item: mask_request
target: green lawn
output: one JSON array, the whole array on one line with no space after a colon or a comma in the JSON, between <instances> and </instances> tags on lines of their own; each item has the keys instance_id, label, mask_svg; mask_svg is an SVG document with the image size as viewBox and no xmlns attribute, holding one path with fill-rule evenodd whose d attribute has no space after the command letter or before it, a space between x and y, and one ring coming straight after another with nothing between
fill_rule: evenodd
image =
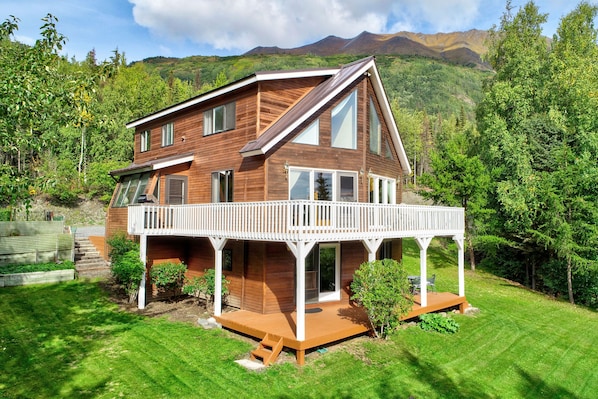
<instances>
[{"instance_id":1,"label":"green lawn","mask_svg":"<svg viewBox=\"0 0 598 399\"><path fill-rule=\"evenodd\" d=\"M460 332L454 335L427 333L414 326L400 331L387 340L357 339L321 355L308 355L304 368L291 362L272 366L264 372L249 372L235 364L234 360L245 356L253 346L224 331L208 331L190 325L147 318L120 312L110 303L96 284L77 282L0 289L0 398L200 398L312 397L320 398L453 398L595 398L598 391L598 314L550 299L488 274L466 272L466 293L469 301L482 311L476 317L454 315L461 326ZM429 251L429 273L437 273L437 286L440 291L457 290L456 251L453 244L444 249L435 241ZM412 241L405 242L405 262L410 271L418 272L420 252Z\"/></svg>"}]
</instances>

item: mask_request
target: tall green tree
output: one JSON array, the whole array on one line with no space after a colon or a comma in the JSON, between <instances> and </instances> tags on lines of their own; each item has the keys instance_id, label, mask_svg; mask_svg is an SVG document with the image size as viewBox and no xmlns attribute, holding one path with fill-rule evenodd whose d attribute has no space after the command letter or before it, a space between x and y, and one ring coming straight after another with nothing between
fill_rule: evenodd
<instances>
[{"instance_id":1,"label":"tall green tree","mask_svg":"<svg viewBox=\"0 0 598 399\"><path fill-rule=\"evenodd\" d=\"M569 301L574 302L574 276L576 271L596 270L598 239L597 230L598 214L595 209L598 199L596 188L598 149L596 138L598 127L596 30L593 25L597 8L584 2L562 19L551 48L541 33L541 25L547 20L533 2L529 2L514 15L509 1L499 29L491 30L488 60L497 72L485 87L485 97L478 108L478 127L480 132L481 158L490 172L492 183L492 194L489 201L496 214L495 232L504 238L511 248L501 253L515 258L508 260L527 268L532 287L536 286L536 273L541 277L557 272L566 277Z\"/></svg>"}]
</instances>

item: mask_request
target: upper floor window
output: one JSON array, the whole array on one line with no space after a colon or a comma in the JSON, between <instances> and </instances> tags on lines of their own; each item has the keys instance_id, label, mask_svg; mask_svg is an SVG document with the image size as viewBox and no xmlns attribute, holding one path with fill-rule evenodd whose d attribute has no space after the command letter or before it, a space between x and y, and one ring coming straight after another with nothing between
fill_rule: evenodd
<instances>
[{"instance_id":1,"label":"upper floor window","mask_svg":"<svg viewBox=\"0 0 598 399\"><path fill-rule=\"evenodd\" d=\"M233 202L233 170L225 170L225 171L212 172L212 202Z\"/></svg>"},{"instance_id":2,"label":"upper floor window","mask_svg":"<svg viewBox=\"0 0 598 399\"><path fill-rule=\"evenodd\" d=\"M140 152L150 151L150 139L151 135L149 130L147 130L140 133Z\"/></svg>"},{"instance_id":3,"label":"upper floor window","mask_svg":"<svg viewBox=\"0 0 598 399\"><path fill-rule=\"evenodd\" d=\"M236 105L235 101L230 103L213 108L204 112L204 136L225 131L234 129L236 120Z\"/></svg>"},{"instance_id":4,"label":"upper floor window","mask_svg":"<svg viewBox=\"0 0 598 399\"><path fill-rule=\"evenodd\" d=\"M355 90L332 110L332 129L331 133L332 147L352 149L357 149L357 91Z\"/></svg>"},{"instance_id":5,"label":"upper floor window","mask_svg":"<svg viewBox=\"0 0 598 399\"><path fill-rule=\"evenodd\" d=\"M314 145L319 145L319 119L310 124L307 128L305 128L303 132L293 140L294 143Z\"/></svg>"},{"instance_id":6,"label":"upper floor window","mask_svg":"<svg viewBox=\"0 0 598 399\"><path fill-rule=\"evenodd\" d=\"M381 126L380 121L373 101L370 97L370 109L369 122L370 138L369 142L370 148L370 152L380 155L381 151Z\"/></svg>"},{"instance_id":7,"label":"upper floor window","mask_svg":"<svg viewBox=\"0 0 598 399\"><path fill-rule=\"evenodd\" d=\"M170 122L162 126L162 147L173 145L174 141L174 123Z\"/></svg>"}]
</instances>

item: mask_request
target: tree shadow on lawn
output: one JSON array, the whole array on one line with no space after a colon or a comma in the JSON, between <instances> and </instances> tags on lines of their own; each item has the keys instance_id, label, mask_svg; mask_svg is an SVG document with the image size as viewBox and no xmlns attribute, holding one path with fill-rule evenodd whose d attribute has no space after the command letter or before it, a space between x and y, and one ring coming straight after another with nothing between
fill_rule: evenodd
<instances>
[{"instance_id":1,"label":"tree shadow on lawn","mask_svg":"<svg viewBox=\"0 0 598 399\"><path fill-rule=\"evenodd\" d=\"M521 397L555 398L577 398L576 394L562 387L553 385L551 386L538 376L531 375L531 374L517 366L517 371L523 379L524 383L520 388Z\"/></svg>"},{"instance_id":2,"label":"tree shadow on lawn","mask_svg":"<svg viewBox=\"0 0 598 399\"><path fill-rule=\"evenodd\" d=\"M104 390L109 381L92 381L93 386L77 387L72 384L80 373L78 366L86 357L102 348L106 344L105 340L130 329L142 320L141 316L119 311L102 292L100 285L78 282L8 288L3 288L1 292L0 305L10 307L11 320L14 325L0 332L0 340L4 349L0 355L0 397L5 394L11 397L33 397L44 398L65 397L64 386L75 389L67 396L79 398L94 397Z\"/></svg>"},{"instance_id":3,"label":"tree shadow on lawn","mask_svg":"<svg viewBox=\"0 0 598 399\"><path fill-rule=\"evenodd\" d=\"M449 398L476 398L481 399L495 397L482 391L479 385L473 380L465 380L455 381L441 368L434 364L425 362L407 350L403 350L402 354L405 358L417 372L418 379L424 384L429 386L430 391L435 393L434 397ZM389 396L388 391L392 392L392 388L391 384L382 384L378 393L381 398L386 398L405 397L397 395ZM411 397L422 397L417 394L411 394Z\"/></svg>"}]
</instances>

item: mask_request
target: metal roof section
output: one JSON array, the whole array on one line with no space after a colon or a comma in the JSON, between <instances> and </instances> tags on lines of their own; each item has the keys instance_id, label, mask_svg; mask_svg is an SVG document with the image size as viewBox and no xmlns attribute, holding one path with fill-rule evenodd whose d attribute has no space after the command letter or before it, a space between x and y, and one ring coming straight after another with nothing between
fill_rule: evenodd
<instances>
[{"instance_id":1,"label":"metal roof section","mask_svg":"<svg viewBox=\"0 0 598 399\"><path fill-rule=\"evenodd\" d=\"M258 72L226 85L164 109L125 124L127 128L134 128L141 125L186 109L193 106L227 94L259 82L273 80L298 78L317 77L327 77L336 74L340 68L318 68L316 69L309 69L285 71L266 71Z\"/></svg>"},{"instance_id":2,"label":"metal roof section","mask_svg":"<svg viewBox=\"0 0 598 399\"><path fill-rule=\"evenodd\" d=\"M116 170L110 172L110 175L115 176L123 176L138 173L162 169L173 166L179 165L188 162L192 162L194 158L194 153L187 153L158 159L139 164L132 164L124 168Z\"/></svg>"},{"instance_id":3,"label":"metal roof section","mask_svg":"<svg viewBox=\"0 0 598 399\"><path fill-rule=\"evenodd\" d=\"M243 157L247 157L265 154L310 117L362 75L367 73L370 78L375 92L380 102L384 118L389 128L393 143L397 152L402 167L405 173L410 174L411 170L390 106L375 63L375 57L371 56L343 66L334 76L323 82L306 95L294 106L265 130L258 139L248 143L240 152Z\"/></svg>"}]
</instances>

